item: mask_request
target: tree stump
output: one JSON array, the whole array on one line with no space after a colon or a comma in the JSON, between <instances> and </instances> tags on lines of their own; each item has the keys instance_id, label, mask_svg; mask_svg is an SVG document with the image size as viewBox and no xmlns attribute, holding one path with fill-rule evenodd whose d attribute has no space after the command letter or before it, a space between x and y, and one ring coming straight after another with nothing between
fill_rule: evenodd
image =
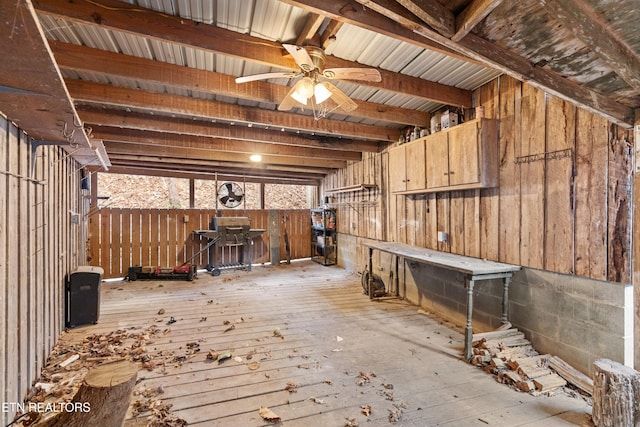
<instances>
[{"instance_id":1,"label":"tree stump","mask_svg":"<svg viewBox=\"0 0 640 427\"><path fill-rule=\"evenodd\" d=\"M640 372L619 363L606 359L598 359L594 364L593 405L592 416L594 424L598 427L629 427L640 426Z\"/></svg>"},{"instance_id":2,"label":"tree stump","mask_svg":"<svg viewBox=\"0 0 640 427\"><path fill-rule=\"evenodd\" d=\"M71 402L67 405L68 409L49 421L46 426L56 427L60 426L71 427L102 426L119 426L123 424L130 401L139 368L133 362L123 360L110 363L106 363L93 368L87 374L81 386Z\"/></svg>"}]
</instances>

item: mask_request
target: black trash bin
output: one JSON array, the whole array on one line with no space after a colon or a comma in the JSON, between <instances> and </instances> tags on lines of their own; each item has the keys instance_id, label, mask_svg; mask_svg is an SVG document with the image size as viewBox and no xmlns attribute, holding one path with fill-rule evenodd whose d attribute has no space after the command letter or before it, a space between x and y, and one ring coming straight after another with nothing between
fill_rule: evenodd
<instances>
[{"instance_id":1,"label":"black trash bin","mask_svg":"<svg viewBox=\"0 0 640 427\"><path fill-rule=\"evenodd\" d=\"M65 309L66 317L65 322L67 327L73 327L85 324L94 324L98 322L99 315L100 293L100 285L103 275L103 269L99 267L89 266L80 266L66 277L65 290Z\"/></svg>"}]
</instances>

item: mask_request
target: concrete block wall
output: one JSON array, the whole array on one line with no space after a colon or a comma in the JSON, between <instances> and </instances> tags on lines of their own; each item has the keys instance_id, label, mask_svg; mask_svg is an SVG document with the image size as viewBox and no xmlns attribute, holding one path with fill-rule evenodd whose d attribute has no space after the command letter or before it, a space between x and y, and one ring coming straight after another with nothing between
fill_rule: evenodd
<instances>
[{"instance_id":1,"label":"concrete block wall","mask_svg":"<svg viewBox=\"0 0 640 427\"><path fill-rule=\"evenodd\" d=\"M525 268L515 276L510 287L510 319L513 324L525 333L539 352L557 355L581 371L590 375L594 361L601 358L607 358L632 367L634 363L633 322L633 286Z\"/></svg>"}]
</instances>

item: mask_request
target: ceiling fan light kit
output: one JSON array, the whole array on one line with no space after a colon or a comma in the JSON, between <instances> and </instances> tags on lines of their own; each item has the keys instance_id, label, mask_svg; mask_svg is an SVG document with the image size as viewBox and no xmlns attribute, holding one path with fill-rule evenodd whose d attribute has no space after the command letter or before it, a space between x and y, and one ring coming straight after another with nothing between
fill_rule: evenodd
<instances>
[{"instance_id":1,"label":"ceiling fan light kit","mask_svg":"<svg viewBox=\"0 0 640 427\"><path fill-rule=\"evenodd\" d=\"M236 83L243 83L251 81L285 77L292 78L303 77L296 82L288 93L278 106L278 110L287 111L297 105L305 107L311 104L316 120L323 118L330 112L338 108L346 112L350 112L357 108L357 103L335 85L327 80L356 80L376 82L381 82L381 76L378 70L373 68L343 68L323 69L327 57L320 47L310 46L303 47L289 44L282 44L286 51L291 54L299 68L300 72L285 72L267 73L241 77L236 78ZM330 109L322 104L331 98L336 106Z\"/></svg>"}]
</instances>

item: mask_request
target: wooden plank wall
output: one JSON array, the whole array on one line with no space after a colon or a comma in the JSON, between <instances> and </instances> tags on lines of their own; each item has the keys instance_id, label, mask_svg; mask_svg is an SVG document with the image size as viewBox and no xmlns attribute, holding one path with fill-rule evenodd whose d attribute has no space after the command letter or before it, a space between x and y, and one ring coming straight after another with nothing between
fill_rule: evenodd
<instances>
[{"instance_id":1,"label":"wooden plank wall","mask_svg":"<svg viewBox=\"0 0 640 427\"><path fill-rule=\"evenodd\" d=\"M31 385L64 327L64 276L83 263L85 251L84 230L87 204L80 186L80 174L77 163L71 159L58 147L39 147L33 158L31 141L24 133L0 114L0 389L2 402L20 403ZM7 425L13 417L14 413L0 412L0 424ZM77 214L78 224L71 223L71 213Z\"/></svg>"},{"instance_id":2,"label":"wooden plank wall","mask_svg":"<svg viewBox=\"0 0 640 427\"><path fill-rule=\"evenodd\" d=\"M499 188L457 191L411 196L389 194L386 185L388 178L388 151L370 154L329 176L322 185L323 190L369 181L379 186L379 196L373 206L361 206L352 202L367 199L368 194L345 195L338 198L338 232L376 240L396 241L418 246L592 278L624 283L631 282L631 237L633 133L608 122L600 117L512 78L502 76L475 91L476 103L485 107L486 117L499 119ZM449 232L448 242L437 242L437 230Z\"/></svg>"},{"instance_id":3,"label":"wooden plank wall","mask_svg":"<svg viewBox=\"0 0 640 427\"><path fill-rule=\"evenodd\" d=\"M322 186L322 192L330 196L329 206L335 208L338 219L336 225L338 233L350 234L360 237L375 239L385 239L387 226L384 213L386 206L386 201L382 195L387 182L388 156L383 157L375 153L363 153L363 159L359 162L349 162L348 167L326 177ZM375 184L377 188L340 193L327 193L328 190L360 184Z\"/></svg>"},{"instance_id":4,"label":"wooden plank wall","mask_svg":"<svg viewBox=\"0 0 640 427\"><path fill-rule=\"evenodd\" d=\"M93 211L90 217L89 231L90 235L89 256L92 265L101 266L105 271L105 278L125 277L129 267L138 265L169 266L179 265L190 259L205 247L208 241L192 232L195 230L208 229L212 217L216 216L216 209L133 209L106 208ZM281 232L277 237L280 241L281 259L286 259L284 236L284 227L286 227L292 259L310 257L310 216L308 210L279 210ZM251 227L268 230L269 210L220 210L221 216L248 216L251 220ZM264 263L270 261L270 235L266 231L261 237L254 239L252 263ZM237 261L238 255L235 249L226 248L219 253L218 261L223 264ZM207 250L195 257L192 262L203 268L208 264Z\"/></svg>"}]
</instances>

